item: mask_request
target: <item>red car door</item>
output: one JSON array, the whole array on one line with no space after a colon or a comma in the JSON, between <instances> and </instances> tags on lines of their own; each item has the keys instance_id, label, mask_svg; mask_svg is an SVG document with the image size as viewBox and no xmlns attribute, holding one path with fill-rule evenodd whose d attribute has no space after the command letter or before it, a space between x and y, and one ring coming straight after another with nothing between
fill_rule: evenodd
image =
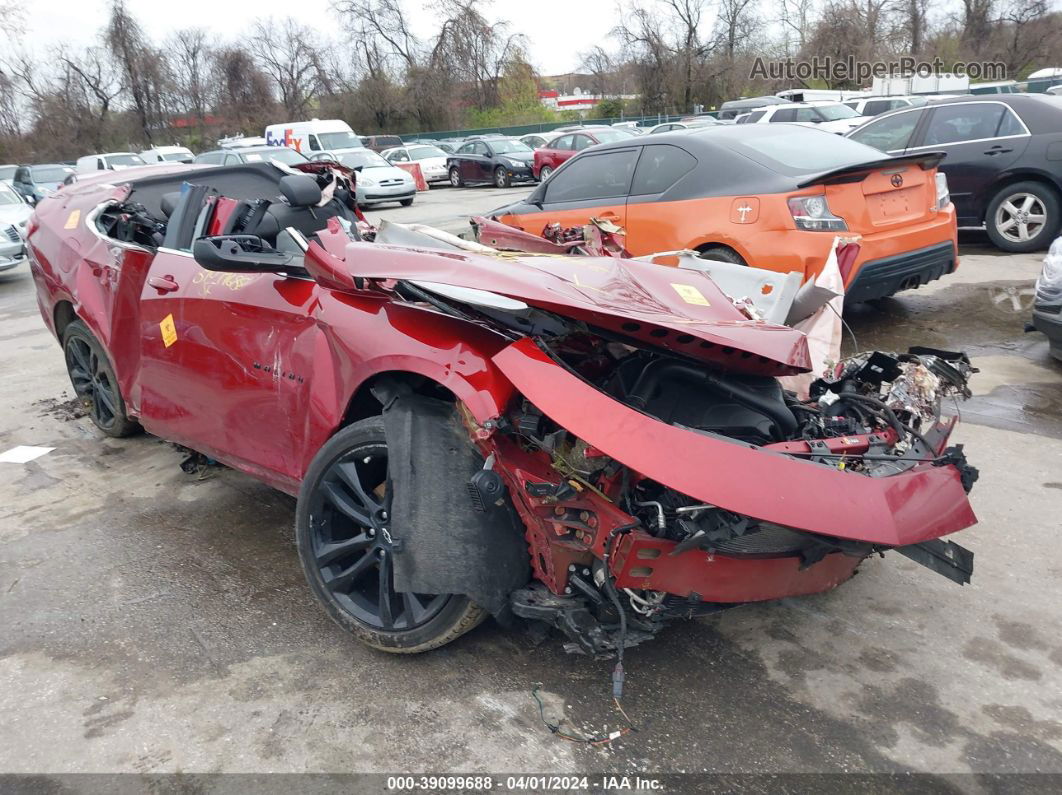
<instances>
[{"instance_id":1,"label":"red car door","mask_svg":"<svg viewBox=\"0 0 1062 795\"><path fill-rule=\"evenodd\" d=\"M569 158L574 154L573 145L574 135L566 135L556 140L548 146L540 150L541 156L536 153L536 159L540 161L539 173L543 167L548 167L551 171L556 169L559 165Z\"/></svg>"},{"instance_id":2,"label":"red car door","mask_svg":"<svg viewBox=\"0 0 1062 795\"><path fill-rule=\"evenodd\" d=\"M305 405L310 383L318 286L312 279L265 273L223 273L200 268L189 251L161 248L153 261L141 297L141 422L149 432L192 448L222 462L244 469L281 488L298 485L300 456L292 455L304 430Z\"/></svg>"}]
</instances>

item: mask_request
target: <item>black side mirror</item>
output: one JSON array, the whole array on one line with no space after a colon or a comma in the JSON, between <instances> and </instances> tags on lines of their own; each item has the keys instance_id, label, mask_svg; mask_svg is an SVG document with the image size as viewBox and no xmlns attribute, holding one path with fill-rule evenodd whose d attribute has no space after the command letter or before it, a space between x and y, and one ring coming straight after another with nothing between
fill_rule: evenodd
<instances>
[{"instance_id":1,"label":"black side mirror","mask_svg":"<svg viewBox=\"0 0 1062 795\"><path fill-rule=\"evenodd\" d=\"M253 235L226 235L200 238L193 242L193 257L200 266L210 271L258 273L262 272L303 273L302 267L291 265L292 255L269 247L260 237Z\"/></svg>"}]
</instances>

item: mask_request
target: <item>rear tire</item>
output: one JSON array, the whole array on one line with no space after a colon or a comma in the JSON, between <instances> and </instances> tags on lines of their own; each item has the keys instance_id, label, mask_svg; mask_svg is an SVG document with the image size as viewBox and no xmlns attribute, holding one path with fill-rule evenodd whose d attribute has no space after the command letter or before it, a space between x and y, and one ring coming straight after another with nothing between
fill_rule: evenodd
<instances>
[{"instance_id":1,"label":"rear tire","mask_svg":"<svg viewBox=\"0 0 1062 795\"><path fill-rule=\"evenodd\" d=\"M314 457L301 487L296 512L296 541L301 565L313 593L332 619L368 646L385 652L410 654L427 651L445 645L481 623L488 613L464 595L400 594L393 589L392 548L386 524L390 505L386 434L383 418L379 415L352 424L335 435Z\"/></svg>"},{"instance_id":2,"label":"rear tire","mask_svg":"<svg viewBox=\"0 0 1062 795\"><path fill-rule=\"evenodd\" d=\"M994 195L987 207L985 221L987 234L995 246L1004 251L1016 253L1025 253L1047 248L1057 233L1062 217L1059 198L1055 191L1042 183L1034 181L1023 181L1006 186Z\"/></svg>"},{"instance_id":3,"label":"rear tire","mask_svg":"<svg viewBox=\"0 0 1062 795\"><path fill-rule=\"evenodd\" d=\"M449 179L452 187L462 187L464 183L459 170L457 167L452 167L449 171Z\"/></svg>"},{"instance_id":4,"label":"rear tire","mask_svg":"<svg viewBox=\"0 0 1062 795\"><path fill-rule=\"evenodd\" d=\"M546 181L553 172L553 168L549 166L544 166L540 169L539 176L539 181Z\"/></svg>"},{"instance_id":5,"label":"rear tire","mask_svg":"<svg viewBox=\"0 0 1062 795\"><path fill-rule=\"evenodd\" d=\"M734 250L725 246L712 246L698 251L698 255L704 259L722 261L745 266L747 264L743 258Z\"/></svg>"},{"instance_id":6,"label":"rear tire","mask_svg":"<svg viewBox=\"0 0 1062 795\"><path fill-rule=\"evenodd\" d=\"M102 346L81 320L74 320L66 328L63 335L63 349L69 375L77 398L81 401L93 423L106 435L117 438L129 436L140 431L141 426L127 415L126 408L114 370Z\"/></svg>"}]
</instances>

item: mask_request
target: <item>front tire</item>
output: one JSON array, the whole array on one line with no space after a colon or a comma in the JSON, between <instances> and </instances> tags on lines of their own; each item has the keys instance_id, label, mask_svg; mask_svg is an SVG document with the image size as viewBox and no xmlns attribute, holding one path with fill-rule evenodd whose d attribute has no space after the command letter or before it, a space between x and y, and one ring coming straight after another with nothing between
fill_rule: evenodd
<instances>
[{"instance_id":1,"label":"front tire","mask_svg":"<svg viewBox=\"0 0 1062 795\"><path fill-rule=\"evenodd\" d=\"M296 540L302 568L315 596L335 622L370 647L393 653L418 653L441 647L473 628L486 618L486 612L464 595L403 594L394 590L392 556L394 552L388 525L391 495L387 467L387 443L383 418L378 416L355 423L338 432L316 455L306 475L298 499L296 518Z\"/></svg>"},{"instance_id":2,"label":"front tire","mask_svg":"<svg viewBox=\"0 0 1062 795\"><path fill-rule=\"evenodd\" d=\"M1040 182L1024 181L1009 185L998 192L988 204L985 220L987 234L996 247L1007 252L1022 253L1045 249L1055 237L1062 219L1059 198L1055 191Z\"/></svg>"},{"instance_id":3,"label":"front tire","mask_svg":"<svg viewBox=\"0 0 1062 795\"><path fill-rule=\"evenodd\" d=\"M494 183L497 188L506 188L512 186L512 181L510 176L503 167L499 166L494 170Z\"/></svg>"},{"instance_id":4,"label":"front tire","mask_svg":"<svg viewBox=\"0 0 1062 795\"><path fill-rule=\"evenodd\" d=\"M413 197L408 199L404 199L400 201L401 206L407 207L412 206L414 201Z\"/></svg>"},{"instance_id":5,"label":"front tire","mask_svg":"<svg viewBox=\"0 0 1062 795\"><path fill-rule=\"evenodd\" d=\"M81 401L93 423L106 435L117 438L129 436L141 430L140 425L126 414L126 406L120 392L118 380L103 348L86 326L79 320L74 320L66 328L63 335L63 349L69 375L77 398Z\"/></svg>"},{"instance_id":6,"label":"front tire","mask_svg":"<svg viewBox=\"0 0 1062 795\"><path fill-rule=\"evenodd\" d=\"M452 187L462 187L464 183L459 170L457 167L452 167L449 171L449 180Z\"/></svg>"}]
</instances>

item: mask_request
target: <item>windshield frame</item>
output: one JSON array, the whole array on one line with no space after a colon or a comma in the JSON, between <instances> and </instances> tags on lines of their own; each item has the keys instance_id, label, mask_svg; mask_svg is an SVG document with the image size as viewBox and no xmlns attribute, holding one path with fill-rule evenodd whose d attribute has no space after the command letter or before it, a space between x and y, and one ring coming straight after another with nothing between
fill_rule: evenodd
<instances>
[{"instance_id":1,"label":"windshield frame","mask_svg":"<svg viewBox=\"0 0 1062 795\"><path fill-rule=\"evenodd\" d=\"M533 150L521 141L517 139L494 139L486 142L495 154L528 154L533 153Z\"/></svg>"},{"instance_id":2,"label":"windshield frame","mask_svg":"<svg viewBox=\"0 0 1062 795\"><path fill-rule=\"evenodd\" d=\"M30 166L30 174L34 183L54 183L61 184L70 174L75 173L74 169L68 166L56 165L51 166L43 165L37 165L35 166ZM59 176L57 179L52 176L43 176L41 172L58 172Z\"/></svg>"},{"instance_id":3,"label":"windshield frame","mask_svg":"<svg viewBox=\"0 0 1062 795\"><path fill-rule=\"evenodd\" d=\"M447 153L435 145L422 144L406 147L410 159L415 161L433 158L443 158L447 157ZM413 154L417 150L434 150L434 153L418 157Z\"/></svg>"},{"instance_id":4,"label":"windshield frame","mask_svg":"<svg viewBox=\"0 0 1062 795\"><path fill-rule=\"evenodd\" d=\"M308 162L308 159L301 153L289 147L277 146L238 150L237 151L246 161L249 155L255 155L261 159L248 162L260 162L274 159L286 165L293 165ZM284 156L277 156L281 154L282 152ZM284 158L292 158L289 160Z\"/></svg>"},{"instance_id":5,"label":"windshield frame","mask_svg":"<svg viewBox=\"0 0 1062 795\"><path fill-rule=\"evenodd\" d=\"M591 128L588 132L601 143L614 143L620 141L625 141L637 137L637 134L622 128L603 127L600 130Z\"/></svg>"},{"instance_id":6,"label":"windshield frame","mask_svg":"<svg viewBox=\"0 0 1062 795\"><path fill-rule=\"evenodd\" d=\"M25 203L20 194L12 188L5 182L0 182L0 206L5 206L20 205Z\"/></svg>"},{"instance_id":7,"label":"windshield frame","mask_svg":"<svg viewBox=\"0 0 1062 795\"><path fill-rule=\"evenodd\" d=\"M346 153L340 156L339 160L340 164L352 169L363 168L394 167L392 163L388 161L381 155L373 150L366 148L360 150ZM348 162L355 159L363 162Z\"/></svg>"},{"instance_id":8,"label":"windshield frame","mask_svg":"<svg viewBox=\"0 0 1062 795\"><path fill-rule=\"evenodd\" d=\"M108 167L120 166L127 167L133 167L147 164L145 160L135 153L117 153L107 155L105 157Z\"/></svg>"},{"instance_id":9,"label":"windshield frame","mask_svg":"<svg viewBox=\"0 0 1062 795\"><path fill-rule=\"evenodd\" d=\"M326 151L348 149L356 149L365 148L360 137L351 131L335 131L333 132L316 132L315 134L321 145L322 150Z\"/></svg>"},{"instance_id":10,"label":"windshield frame","mask_svg":"<svg viewBox=\"0 0 1062 795\"><path fill-rule=\"evenodd\" d=\"M824 121L837 121L854 118L858 118L861 114L846 105L838 103L827 105L815 106L815 113ZM840 111L840 115L831 115L831 113Z\"/></svg>"}]
</instances>

